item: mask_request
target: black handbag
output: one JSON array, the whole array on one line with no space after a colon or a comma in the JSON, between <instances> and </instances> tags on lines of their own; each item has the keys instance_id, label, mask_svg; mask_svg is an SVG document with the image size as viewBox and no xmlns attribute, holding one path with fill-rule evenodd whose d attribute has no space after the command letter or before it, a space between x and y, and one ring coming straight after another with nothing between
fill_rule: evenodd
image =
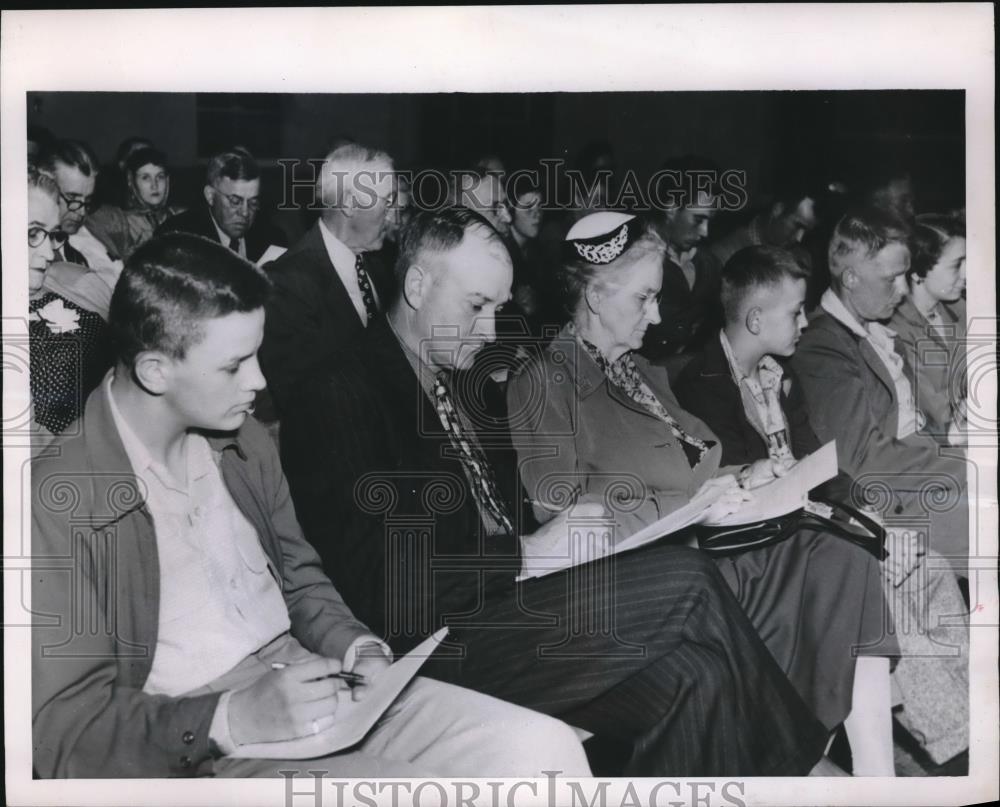
<instances>
[{"instance_id":1,"label":"black handbag","mask_svg":"<svg viewBox=\"0 0 1000 807\"><path fill-rule=\"evenodd\" d=\"M833 509L834 515L829 518L800 508L785 515L752 523L730 526L696 525L695 532L699 547L708 554L719 557L736 554L775 544L792 536L800 529L813 529L822 531L862 547L880 561L884 560L888 554L885 545L886 529L869 516L844 503L814 496L811 500L827 505ZM850 523L852 518L856 523Z\"/></svg>"}]
</instances>

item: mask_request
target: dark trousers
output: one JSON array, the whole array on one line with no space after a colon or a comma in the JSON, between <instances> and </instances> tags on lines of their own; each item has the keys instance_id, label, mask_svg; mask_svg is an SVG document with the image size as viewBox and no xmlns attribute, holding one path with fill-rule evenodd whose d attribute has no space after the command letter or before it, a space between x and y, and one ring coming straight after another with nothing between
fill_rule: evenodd
<instances>
[{"instance_id":1,"label":"dark trousers","mask_svg":"<svg viewBox=\"0 0 1000 807\"><path fill-rule=\"evenodd\" d=\"M560 718L596 734L629 742L634 747L625 774L637 776L765 776L806 774L822 755L828 734L804 704L753 629L712 560L691 548L656 545L518 584L504 593L490 595L473 614L449 618L451 645L445 646L424 666L423 674L460 684Z\"/></svg>"}]
</instances>

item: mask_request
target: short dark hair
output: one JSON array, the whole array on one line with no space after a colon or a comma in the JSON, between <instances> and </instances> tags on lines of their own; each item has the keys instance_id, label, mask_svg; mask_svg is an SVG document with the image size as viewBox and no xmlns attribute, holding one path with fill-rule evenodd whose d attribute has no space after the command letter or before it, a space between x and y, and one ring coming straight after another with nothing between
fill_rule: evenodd
<instances>
[{"instance_id":1,"label":"short dark hair","mask_svg":"<svg viewBox=\"0 0 1000 807\"><path fill-rule=\"evenodd\" d=\"M925 277L938 261L947 243L953 238L967 236L964 222L956 216L936 214L917 215L910 242L911 263L906 278Z\"/></svg>"},{"instance_id":2,"label":"short dark hair","mask_svg":"<svg viewBox=\"0 0 1000 807\"><path fill-rule=\"evenodd\" d=\"M148 350L159 350L176 359L183 359L188 349L202 338L202 322L236 312L249 312L265 306L271 283L263 271L217 242L193 234L177 232L153 238L138 248L127 260L110 301L109 326L118 361L131 368L138 353Z\"/></svg>"},{"instance_id":3,"label":"short dark hair","mask_svg":"<svg viewBox=\"0 0 1000 807\"><path fill-rule=\"evenodd\" d=\"M721 299L726 322L734 322L739 319L742 306L755 290L765 287L776 287L786 278L793 280L807 280L811 272L789 250L770 246L749 246L736 252L726 263L722 273Z\"/></svg>"},{"instance_id":4,"label":"short dark hair","mask_svg":"<svg viewBox=\"0 0 1000 807\"><path fill-rule=\"evenodd\" d=\"M168 169L168 164L166 155L161 151L152 147L141 147L132 152L125 161L125 168L128 173L133 173L143 166L149 164Z\"/></svg>"},{"instance_id":5,"label":"short dark hair","mask_svg":"<svg viewBox=\"0 0 1000 807\"><path fill-rule=\"evenodd\" d=\"M419 261L419 255L428 252L444 253L456 248L461 244L467 231L475 227L481 228L488 241L506 247L500 235L488 220L472 209L463 207L445 207L437 210L424 209L415 213L403 228L400 239L399 253L395 267L396 278L401 289L407 268Z\"/></svg>"},{"instance_id":6,"label":"short dark hair","mask_svg":"<svg viewBox=\"0 0 1000 807\"><path fill-rule=\"evenodd\" d=\"M38 160L39 167L50 172L54 172L58 163L77 169L85 176L96 176L99 171L99 164L96 156L90 147L82 141L70 140L58 140L49 144Z\"/></svg>"},{"instance_id":7,"label":"short dark hair","mask_svg":"<svg viewBox=\"0 0 1000 807\"><path fill-rule=\"evenodd\" d=\"M258 164L249 151L241 147L234 147L213 156L209 161L207 169L207 184L213 186L223 177L236 181L250 181L260 178L260 170Z\"/></svg>"},{"instance_id":8,"label":"short dark hair","mask_svg":"<svg viewBox=\"0 0 1000 807\"><path fill-rule=\"evenodd\" d=\"M891 243L899 243L909 246L910 229L905 222L888 212L874 207L863 207L848 211L836 225L828 249L828 259L831 277L838 279L848 267L847 262L851 257L859 255L866 259L874 256Z\"/></svg>"}]
</instances>

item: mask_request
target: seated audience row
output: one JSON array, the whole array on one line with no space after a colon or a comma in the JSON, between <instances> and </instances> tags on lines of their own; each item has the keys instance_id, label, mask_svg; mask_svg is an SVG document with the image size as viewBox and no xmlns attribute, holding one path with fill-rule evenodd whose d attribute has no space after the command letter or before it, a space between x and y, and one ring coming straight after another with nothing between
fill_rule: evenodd
<instances>
[{"instance_id":1,"label":"seated audience row","mask_svg":"<svg viewBox=\"0 0 1000 807\"><path fill-rule=\"evenodd\" d=\"M240 748L322 734L333 724L342 681L321 676L352 668L374 681L390 661L446 625L451 635L360 748L314 760L338 775L535 775L546 766L577 776L590 770L568 723L616 749L616 771L638 776L804 775L822 761L834 731L845 728L855 775L893 775L892 718L899 719L938 764L968 748L968 634L950 618L967 610L957 580L968 576L968 481L960 454L965 422L964 366L957 360L964 331L965 229L950 216L905 220L870 204L839 217L820 259L802 243L827 210L822 193L799 184L726 239L708 239L720 191L714 182L650 215L605 211L606 197L583 199L562 223L559 257L542 239L540 186L508 189L495 158L452 180L448 208L407 210L391 156L344 139L329 152L317 175L318 220L294 245L260 213L260 167L237 146L210 159L203 201L186 211L171 207L166 157L143 142L123 158L122 205L93 208L98 162L75 140L47 143L29 176L31 391L34 420L49 433L67 432L33 469L33 536L41 554L65 556L77 515L96 527L84 554L100 556L100 530L114 524L129 573L85 578L131 614L118 632L69 637L41 624L34 632L35 767L41 776L270 775L289 761L240 755ZM714 557L699 548L696 527L618 554L621 540L691 503L705 502L701 520L734 518L804 456L835 438L840 475L816 492L884 525L888 555L818 516L752 548ZM51 505L53 481L88 468L104 473L69 514ZM35 585L39 613L70 615L71 589L62 575L46 572ZM717 169L708 161L688 156L665 165L682 176ZM107 494L116 481L140 485L107 519ZM819 265L830 281L810 318L805 304ZM44 649L70 639L84 648L71 664ZM130 649L153 641L156 651L137 663Z\"/></svg>"}]
</instances>

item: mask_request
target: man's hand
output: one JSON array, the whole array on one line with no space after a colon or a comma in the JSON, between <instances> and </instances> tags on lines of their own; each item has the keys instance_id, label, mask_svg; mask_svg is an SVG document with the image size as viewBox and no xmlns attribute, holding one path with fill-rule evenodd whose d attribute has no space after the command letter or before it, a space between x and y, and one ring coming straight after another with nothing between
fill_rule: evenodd
<instances>
[{"instance_id":1,"label":"man's hand","mask_svg":"<svg viewBox=\"0 0 1000 807\"><path fill-rule=\"evenodd\" d=\"M381 673L391 665L391 661L385 654L381 645L372 642L358 646L355 658L355 662L349 671L364 676L364 682L354 685L351 690L352 700L357 701L362 700L370 694L372 685Z\"/></svg>"},{"instance_id":2,"label":"man's hand","mask_svg":"<svg viewBox=\"0 0 1000 807\"><path fill-rule=\"evenodd\" d=\"M341 663L335 659L316 656L307 661L291 664L285 668L266 673L245 689L234 692L229 702L229 724L231 737L237 745L285 740L317 733L332 725L338 702L338 693L346 688L346 682L337 678L324 677L341 671Z\"/></svg>"}]
</instances>

